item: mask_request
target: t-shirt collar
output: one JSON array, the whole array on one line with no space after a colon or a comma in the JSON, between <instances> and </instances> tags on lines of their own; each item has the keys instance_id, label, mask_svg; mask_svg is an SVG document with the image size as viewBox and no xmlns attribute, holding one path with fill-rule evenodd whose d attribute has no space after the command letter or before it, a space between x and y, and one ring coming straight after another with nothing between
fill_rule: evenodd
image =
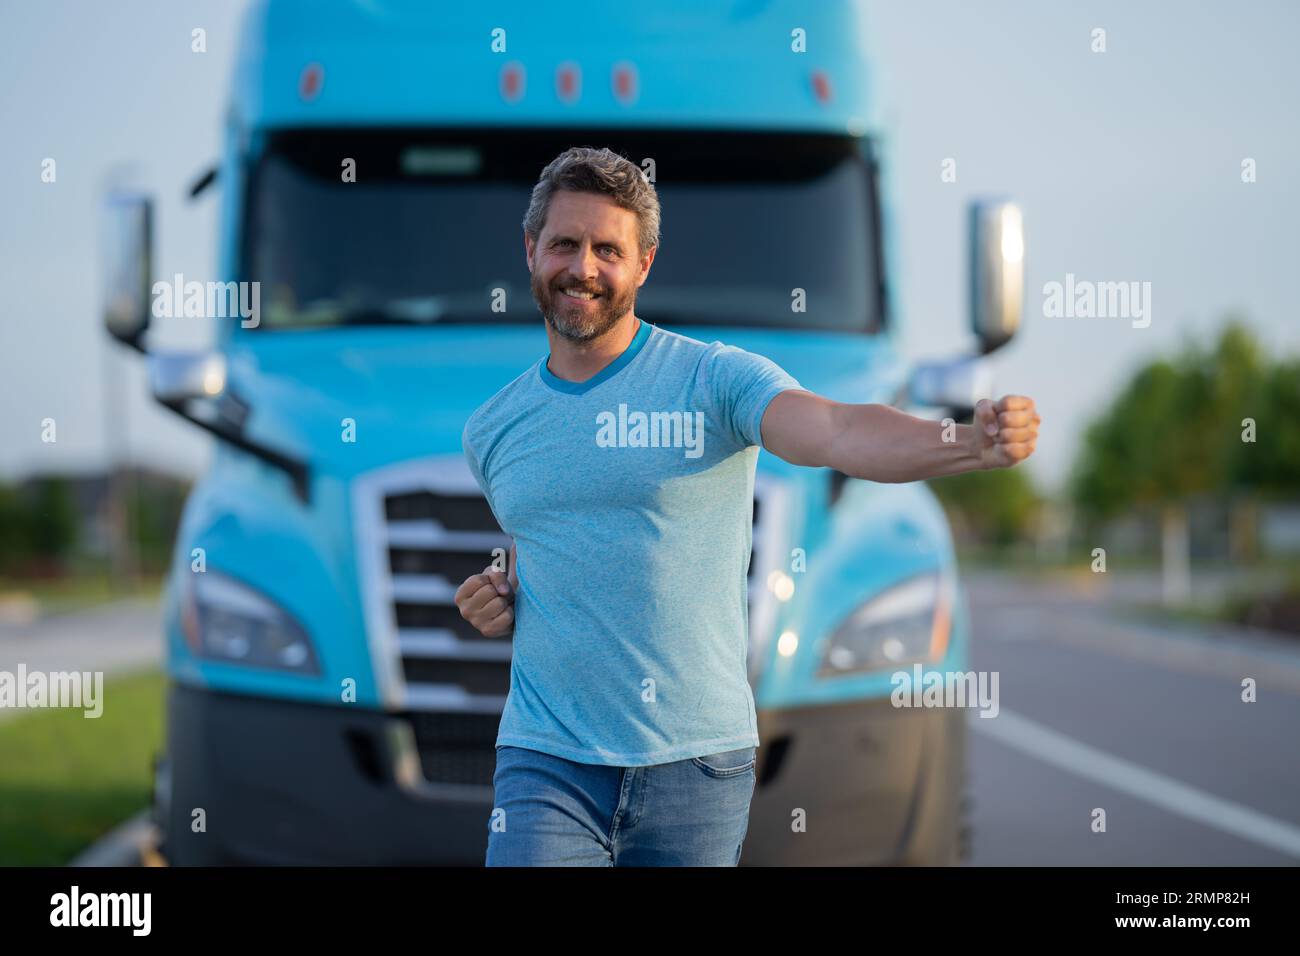
<instances>
[{"instance_id":1,"label":"t-shirt collar","mask_svg":"<svg viewBox=\"0 0 1300 956\"><path fill-rule=\"evenodd\" d=\"M652 325L638 318L638 330L629 344L621 354L591 378L581 382L574 382L562 379L554 375L547 367L550 354L539 365L539 374L543 382L554 390L570 394L583 394L614 375L633 360L649 336Z\"/></svg>"}]
</instances>

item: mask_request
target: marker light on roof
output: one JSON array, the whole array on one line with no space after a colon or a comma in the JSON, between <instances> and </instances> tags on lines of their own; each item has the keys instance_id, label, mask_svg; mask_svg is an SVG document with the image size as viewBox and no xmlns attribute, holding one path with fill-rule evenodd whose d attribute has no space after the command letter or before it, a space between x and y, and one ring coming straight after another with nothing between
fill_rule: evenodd
<instances>
[{"instance_id":1,"label":"marker light on roof","mask_svg":"<svg viewBox=\"0 0 1300 956\"><path fill-rule=\"evenodd\" d=\"M556 92L560 99L568 104L574 102L580 97L581 75L579 64L569 61L558 65L556 73Z\"/></svg>"},{"instance_id":2,"label":"marker light on roof","mask_svg":"<svg viewBox=\"0 0 1300 956\"><path fill-rule=\"evenodd\" d=\"M318 63L309 63L302 71L299 81L299 96L306 101L314 100L319 94L323 85L323 67Z\"/></svg>"},{"instance_id":3,"label":"marker light on roof","mask_svg":"<svg viewBox=\"0 0 1300 956\"><path fill-rule=\"evenodd\" d=\"M622 62L615 65L612 72L612 84L615 97L624 105L634 102L638 94L638 74L634 64L627 62Z\"/></svg>"},{"instance_id":4,"label":"marker light on roof","mask_svg":"<svg viewBox=\"0 0 1300 956\"><path fill-rule=\"evenodd\" d=\"M507 102L517 102L523 97L525 88L525 73L523 65L517 61L510 61L503 66L499 77L501 95Z\"/></svg>"},{"instance_id":5,"label":"marker light on roof","mask_svg":"<svg viewBox=\"0 0 1300 956\"><path fill-rule=\"evenodd\" d=\"M815 70L812 74L812 83L816 97L821 102L825 103L830 101L832 95L829 80L826 74L820 70Z\"/></svg>"}]
</instances>

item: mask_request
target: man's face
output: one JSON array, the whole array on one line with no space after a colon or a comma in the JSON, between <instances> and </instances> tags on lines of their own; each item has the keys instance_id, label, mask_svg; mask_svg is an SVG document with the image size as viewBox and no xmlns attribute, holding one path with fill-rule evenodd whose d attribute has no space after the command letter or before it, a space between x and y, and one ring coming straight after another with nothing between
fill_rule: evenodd
<instances>
[{"instance_id":1,"label":"man's face","mask_svg":"<svg viewBox=\"0 0 1300 956\"><path fill-rule=\"evenodd\" d=\"M524 235L533 295L549 326L571 342L589 342L606 332L633 309L637 290L645 280L656 250L652 249L642 258L637 247L637 215L601 194L560 190L552 195L544 227L534 243Z\"/></svg>"}]
</instances>

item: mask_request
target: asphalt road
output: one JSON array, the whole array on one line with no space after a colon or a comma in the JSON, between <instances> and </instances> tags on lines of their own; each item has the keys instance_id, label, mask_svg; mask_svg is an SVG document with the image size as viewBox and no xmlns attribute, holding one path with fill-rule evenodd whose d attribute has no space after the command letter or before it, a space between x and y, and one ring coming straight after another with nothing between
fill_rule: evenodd
<instances>
[{"instance_id":1,"label":"asphalt road","mask_svg":"<svg viewBox=\"0 0 1300 956\"><path fill-rule=\"evenodd\" d=\"M1072 592L1063 587L1036 587L1010 577L967 576L973 623L972 668L999 672L1000 713L991 719L970 713L971 865L1298 865L1300 852L1300 642L1233 628L1140 624L1109 594ZM1242 679L1255 678L1257 702L1242 702ZM1105 810L1105 833L1091 829L1095 808Z\"/></svg>"},{"instance_id":2,"label":"asphalt road","mask_svg":"<svg viewBox=\"0 0 1300 956\"><path fill-rule=\"evenodd\" d=\"M0 670L15 673L21 662L29 672L102 671L107 676L161 666L163 654L159 605L155 600L139 599L112 603L81 611L44 617L32 622L0 621ZM0 708L0 720L26 711Z\"/></svg>"}]
</instances>

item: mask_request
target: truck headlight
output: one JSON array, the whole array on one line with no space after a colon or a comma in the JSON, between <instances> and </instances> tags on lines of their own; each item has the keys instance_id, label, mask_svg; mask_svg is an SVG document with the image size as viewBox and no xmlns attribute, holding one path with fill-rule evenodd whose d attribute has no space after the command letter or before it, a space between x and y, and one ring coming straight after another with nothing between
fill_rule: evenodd
<instances>
[{"instance_id":1,"label":"truck headlight","mask_svg":"<svg viewBox=\"0 0 1300 956\"><path fill-rule=\"evenodd\" d=\"M182 625L188 645L197 656L228 663L308 674L320 674L320 668L312 645L305 631L285 609L260 592L226 575L211 570L192 574L183 612Z\"/></svg>"},{"instance_id":2,"label":"truck headlight","mask_svg":"<svg viewBox=\"0 0 1300 956\"><path fill-rule=\"evenodd\" d=\"M891 587L858 607L833 633L826 645L817 674L821 677L895 669L901 665L940 660L946 651L951 627L952 590L950 580L939 572L925 572Z\"/></svg>"}]
</instances>

